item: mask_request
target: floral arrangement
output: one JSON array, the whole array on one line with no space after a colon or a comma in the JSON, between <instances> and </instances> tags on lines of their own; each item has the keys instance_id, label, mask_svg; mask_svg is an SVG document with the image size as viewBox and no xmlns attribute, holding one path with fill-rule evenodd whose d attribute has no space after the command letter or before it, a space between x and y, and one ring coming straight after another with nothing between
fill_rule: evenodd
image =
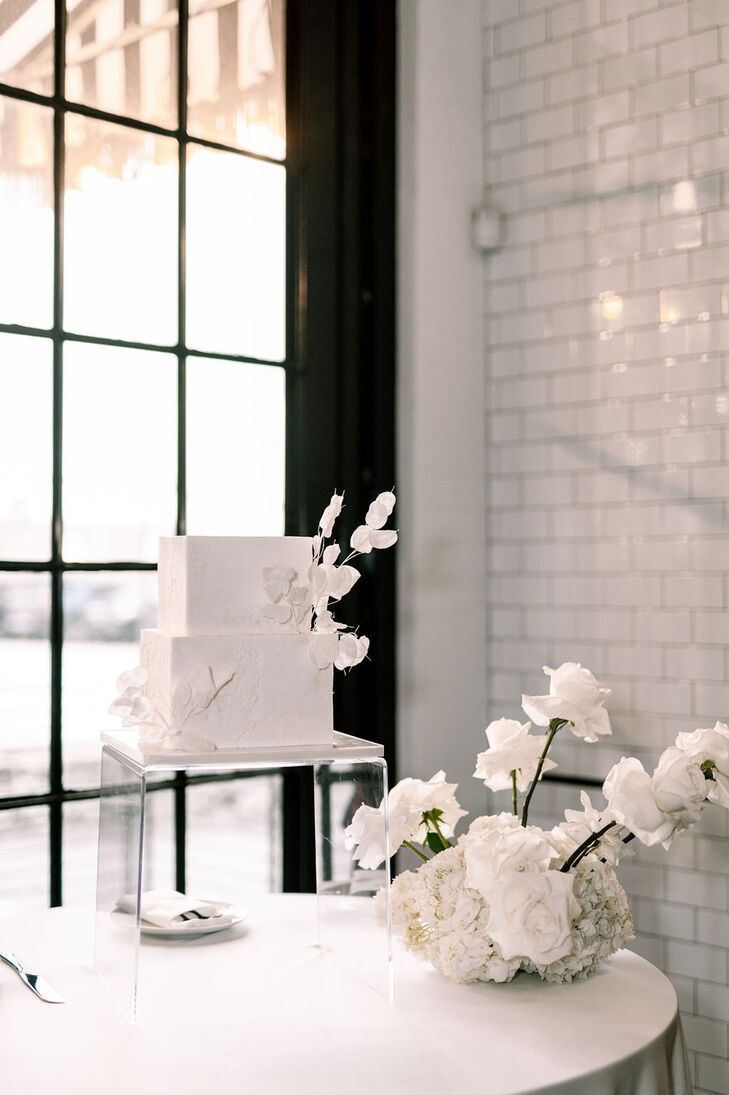
<instances>
[{"instance_id":1,"label":"floral arrangement","mask_svg":"<svg viewBox=\"0 0 729 1095\"><path fill-rule=\"evenodd\" d=\"M427 960L454 982L510 981L519 970L536 973L545 981L566 982L589 975L600 963L634 937L630 904L614 870L634 840L668 849L676 836L696 822L708 801L729 809L729 727L723 724L678 735L675 745L665 750L651 775L636 758L622 757L602 784L606 805L595 808L586 792L580 792L582 810L566 809L564 821L547 832L527 821L534 791L544 772L556 765L547 757L555 736L564 729L590 743L612 732L605 703L609 694L588 669L569 661L555 670L544 668L550 679L549 695L521 697L528 722L499 718L485 729L489 748L478 755L474 775L492 790L512 790L512 812L477 818L456 841L455 827L464 814L442 770L428 781L407 778L396 785L380 807L360 806L344 836L361 868L377 869L387 858L389 849L383 846L384 814L388 815L390 849L407 848L423 861L419 868L398 875L392 885L392 927L410 952ZM532 723L546 730L542 734L531 733Z\"/></svg>"}]
</instances>

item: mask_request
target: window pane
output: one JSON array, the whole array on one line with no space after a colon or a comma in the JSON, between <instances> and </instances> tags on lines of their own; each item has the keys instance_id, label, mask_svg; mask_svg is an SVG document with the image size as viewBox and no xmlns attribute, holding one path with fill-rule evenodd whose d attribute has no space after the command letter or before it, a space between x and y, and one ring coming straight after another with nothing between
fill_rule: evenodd
<instances>
[{"instance_id":1,"label":"window pane","mask_svg":"<svg viewBox=\"0 0 729 1095\"><path fill-rule=\"evenodd\" d=\"M29 4L26 0L5 0L0 6L0 82L23 88L42 94L52 94L54 81L54 27L55 17L53 0L35 0Z\"/></svg>"},{"instance_id":2,"label":"window pane","mask_svg":"<svg viewBox=\"0 0 729 1095\"><path fill-rule=\"evenodd\" d=\"M50 328L53 318L53 148L52 113L50 109L0 96L0 264L0 322L45 328Z\"/></svg>"},{"instance_id":3,"label":"window pane","mask_svg":"<svg viewBox=\"0 0 729 1095\"><path fill-rule=\"evenodd\" d=\"M188 127L191 134L281 159L285 156L284 0L226 0L213 6L205 0L190 0L188 71Z\"/></svg>"},{"instance_id":4,"label":"window pane","mask_svg":"<svg viewBox=\"0 0 729 1095\"><path fill-rule=\"evenodd\" d=\"M187 875L189 892L209 898L244 902L251 893L281 891L280 839L281 819L281 778L277 775L248 778L224 783L190 786L187 791Z\"/></svg>"},{"instance_id":5,"label":"window pane","mask_svg":"<svg viewBox=\"0 0 729 1095\"><path fill-rule=\"evenodd\" d=\"M0 575L0 726L0 797L46 792L48 788L48 760L50 705L50 651L49 640L50 598L49 578L46 574L4 573Z\"/></svg>"},{"instance_id":6,"label":"window pane","mask_svg":"<svg viewBox=\"0 0 729 1095\"><path fill-rule=\"evenodd\" d=\"M63 905L94 905L96 890L97 846L99 800L68 802L63 809ZM147 796L145 812L145 842L144 889L160 887L174 888L174 807L172 791L160 791Z\"/></svg>"},{"instance_id":7,"label":"window pane","mask_svg":"<svg viewBox=\"0 0 729 1095\"><path fill-rule=\"evenodd\" d=\"M283 368L189 358L187 379L187 520L189 533L225 535L282 535L284 531L285 435L285 374Z\"/></svg>"},{"instance_id":8,"label":"window pane","mask_svg":"<svg viewBox=\"0 0 729 1095\"><path fill-rule=\"evenodd\" d=\"M63 730L65 783L67 787L80 788L98 785L100 752L99 735L102 728L119 729L120 721L107 712L117 693L116 680L120 673L139 664L139 632L141 627L156 627L157 585L155 571L125 573L69 573L64 576Z\"/></svg>"},{"instance_id":9,"label":"window pane","mask_svg":"<svg viewBox=\"0 0 729 1095\"><path fill-rule=\"evenodd\" d=\"M70 114L66 121L65 263L64 322L68 331L171 345L177 336L177 146L174 140Z\"/></svg>"},{"instance_id":10,"label":"window pane","mask_svg":"<svg viewBox=\"0 0 729 1095\"><path fill-rule=\"evenodd\" d=\"M178 15L176 4L163 0L140 0L136 3L123 3L119 0L104 0L93 5L83 7L69 15L66 50L66 98L119 115L138 118L170 128L176 125L176 60Z\"/></svg>"},{"instance_id":11,"label":"window pane","mask_svg":"<svg viewBox=\"0 0 729 1095\"><path fill-rule=\"evenodd\" d=\"M177 365L173 355L89 344L67 343L64 352L64 464L63 468L64 554L68 560L114 560L157 561L158 536L174 533L176 509Z\"/></svg>"},{"instance_id":12,"label":"window pane","mask_svg":"<svg viewBox=\"0 0 729 1095\"><path fill-rule=\"evenodd\" d=\"M50 524L52 505L52 343L48 340L0 333L0 505L0 558L7 560L42 560L50 557Z\"/></svg>"},{"instance_id":13,"label":"window pane","mask_svg":"<svg viewBox=\"0 0 729 1095\"><path fill-rule=\"evenodd\" d=\"M281 361L285 354L285 168L245 158L241 155L192 147L188 155L187 196L187 342L193 348Z\"/></svg>"},{"instance_id":14,"label":"window pane","mask_svg":"<svg viewBox=\"0 0 729 1095\"><path fill-rule=\"evenodd\" d=\"M2 850L0 857L0 916L22 912L26 909L47 907L49 903L49 817L47 807L26 807L0 811L0 846Z\"/></svg>"}]
</instances>

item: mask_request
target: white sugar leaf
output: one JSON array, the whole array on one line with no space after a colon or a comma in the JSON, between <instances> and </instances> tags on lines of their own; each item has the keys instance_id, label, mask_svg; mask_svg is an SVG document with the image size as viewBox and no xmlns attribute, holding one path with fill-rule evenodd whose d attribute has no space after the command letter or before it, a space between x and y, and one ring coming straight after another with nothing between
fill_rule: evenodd
<instances>
[{"instance_id":1,"label":"white sugar leaf","mask_svg":"<svg viewBox=\"0 0 729 1095\"><path fill-rule=\"evenodd\" d=\"M382 549L387 548L395 544L398 538L398 533L394 530L384 530L380 531L371 531L371 546L376 549Z\"/></svg>"},{"instance_id":2,"label":"white sugar leaf","mask_svg":"<svg viewBox=\"0 0 729 1095\"><path fill-rule=\"evenodd\" d=\"M330 595L338 601L350 591L361 576L359 571L355 568L345 564L335 569L330 588Z\"/></svg>"},{"instance_id":3,"label":"white sugar leaf","mask_svg":"<svg viewBox=\"0 0 729 1095\"><path fill-rule=\"evenodd\" d=\"M369 553L372 549L371 537L373 533L372 529L366 525L360 525L355 530L352 535L350 542L351 548L363 554Z\"/></svg>"},{"instance_id":4,"label":"white sugar leaf","mask_svg":"<svg viewBox=\"0 0 729 1095\"><path fill-rule=\"evenodd\" d=\"M326 634L335 633L347 627L345 623L339 623L333 618L332 613L326 609L317 613L314 629L317 634Z\"/></svg>"},{"instance_id":5,"label":"white sugar leaf","mask_svg":"<svg viewBox=\"0 0 729 1095\"><path fill-rule=\"evenodd\" d=\"M305 586L294 586L289 593L288 602L292 605L296 605L307 602L308 604L310 595L309 587Z\"/></svg>"},{"instance_id":6,"label":"white sugar leaf","mask_svg":"<svg viewBox=\"0 0 729 1095\"><path fill-rule=\"evenodd\" d=\"M133 703L131 698L126 696L120 696L112 702L109 708L109 714L122 718L126 718L133 711Z\"/></svg>"},{"instance_id":7,"label":"white sugar leaf","mask_svg":"<svg viewBox=\"0 0 729 1095\"><path fill-rule=\"evenodd\" d=\"M309 652L311 659L318 669L322 670L327 668L332 665L337 654L339 639L338 634L312 636L310 643Z\"/></svg>"},{"instance_id":8,"label":"white sugar leaf","mask_svg":"<svg viewBox=\"0 0 729 1095\"><path fill-rule=\"evenodd\" d=\"M332 534L334 522L341 512L344 495L333 494L320 519L318 527L321 531L324 538L329 538Z\"/></svg>"},{"instance_id":9,"label":"white sugar leaf","mask_svg":"<svg viewBox=\"0 0 729 1095\"><path fill-rule=\"evenodd\" d=\"M314 558L318 555L321 545L322 540L321 536L318 534L313 537L312 542L312 554Z\"/></svg>"},{"instance_id":10,"label":"white sugar leaf","mask_svg":"<svg viewBox=\"0 0 729 1095\"><path fill-rule=\"evenodd\" d=\"M389 515L387 508L378 501L374 501L370 506L367 512L365 519L366 525L373 529L381 529L385 524Z\"/></svg>"},{"instance_id":11,"label":"white sugar leaf","mask_svg":"<svg viewBox=\"0 0 729 1095\"><path fill-rule=\"evenodd\" d=\"M310 617L311 611L311 607L308 601L293 605L293 613L296 623L300 626L306 622Z\"/></svg>"},{"instance_id":12,"label":"white sugar leaf","mask_svg":"<svg viewBox=\"0 0 729 1095\"><path fill-rule=\"evenodd\" d=\"M296 575L292 567L277 566L263 568L263 582L264 588L269 598L272 602L276 602L288 593L290 586Z\"/></svg>"},{"instance_id":13,"label":"white sugar leaf","mask_svg":"<svg viewBox=\"0 0 729 1095\"><path fill-rule=\"evenodd\" d=\"M333 565L336 561L340 554L340 546L336 543L326 547L323 553L322 562L326 565Z\"/></svg>"},{"instance_id":14,"label":"white sugar leaf","mask_svg":"<svg viewBox=\"0 0 729 1095\"><path fill-rule=\"evenodd\" d=\"M192 690L190 684L186 681L180 681L175 688L172 695L171 702L172 710L175 711L187 706L192 697Z\"/></svg>"},{"instance_id":15,"label":"white sugar leaf","mask_svg":"<svg viewBox=\"0 0 729 1095\"><path fill-rule=\"evenodd\" d=\"M334 663L335 667L340 670L353 667L360 663L366 655L369 647L369 640L365 635L360 638L352 634L341 635L337 657Z\"/></svg>"},{"instance_id":16,"label":"white sugar leaf","mask_svg":"<svg viewBox=\"0 0 729 1095\"><path fill-rule=\"evenodd\" d=\"M386 509L388 516L392 513L396 503L396 495L392 492L382 492L377 497L375 501Z\"/></svg>"},{"instance_id":17,"label":"white sugar leaf","mask_svg":"<svg viewBox=\"0 0 729 1095\"><path fill-rule=\"evenodd\" d=\"M292 610L290 605L286 604L271 604L262 606L261 614L265 617L277 623L284 624L288 622L291 618Z\"/></svg>"}]
</instances>

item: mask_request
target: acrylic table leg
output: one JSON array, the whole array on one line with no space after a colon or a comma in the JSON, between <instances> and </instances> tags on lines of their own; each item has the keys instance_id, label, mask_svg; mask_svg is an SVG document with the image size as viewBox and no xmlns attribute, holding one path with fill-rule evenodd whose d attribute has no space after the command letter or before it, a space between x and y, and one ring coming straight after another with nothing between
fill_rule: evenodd
<instances>
[{"instance_id":1,"label":"acrylic table leg","mask_svg":"<svg viewBox=\"0 0 729 1095\"><path fill-rule=\"evenodd\" d=\"M131 1022L137 1020L139 995L140 920L139 910L144 859L144 823L146 780L144 772L131 765L128 760L105 746L102 752L101 771L94 958L94 968Z\"/></svg>"},{"instance_id":2,"label":"acrylic table leg","mask_svg":"<svg viewBox=\"0 0 729 1095\"><path fill-rule=\"evenodd\" d=\"M322 949L343 967L387 998L392 1000L393 990L391 945L390 884L387 802L387 764L381 757L362 760L337 761L318 764L314 768L315 798L315 836L316 846L319 943ZM358 867L345 845L345 830L359 806L381 807L379 836L385 860L378 870L365 870Z\"/></svg>"}]
</instances>

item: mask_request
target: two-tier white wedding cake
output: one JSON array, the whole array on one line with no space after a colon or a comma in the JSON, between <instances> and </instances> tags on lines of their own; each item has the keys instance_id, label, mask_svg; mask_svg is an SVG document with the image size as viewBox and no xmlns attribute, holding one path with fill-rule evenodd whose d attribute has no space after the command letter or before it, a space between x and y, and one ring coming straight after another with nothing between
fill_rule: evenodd
<instances>
[{"instance_id":1,"label":"two-tier white wedding cake","mask_svg":"<svg viewBox=\"0 0 729 1095\"><path fill-rule=\"evenodd\" d=\"M395 504L395 495L386 491L371 503L364 522L351 534L349 554L340 562L340 545L328 542L343 504L343 495L333 495L321 518L315 537L235 537L181 536L161 538L158 571L159 601L158 628L141 631L141 664L118 678L119 694L109 709L128 727L137 727L140 747L156 751L206 752L331 744L333 732L333 669L348 670L366 658L370 642L355 629L335 620L330 609L354 586L361 573L349 563L356 557L394 544L398 532L383 528Z\"/></svg>"},{"instance_id":2,"label":"two-tier white wedding cake","mask_svg":"<svg viewBox=\"0 0 729 1095\"><path fill-rule=\"evenodd\" d=\"M269 745L302 745L329 742L332 734L332 666L318 668L312 656L312 646L323 639L311 632L311 605L307 602L298 616L291 612L286 620L266 614L271 604L264 588L264 575L275 569L288 587L307 589L312 558L311 537L184 537L163 538L159 543L159 629L141 631L141 664L147 672L145 695L167 724L225 749Z\"/></svg>"}]
</instances>

